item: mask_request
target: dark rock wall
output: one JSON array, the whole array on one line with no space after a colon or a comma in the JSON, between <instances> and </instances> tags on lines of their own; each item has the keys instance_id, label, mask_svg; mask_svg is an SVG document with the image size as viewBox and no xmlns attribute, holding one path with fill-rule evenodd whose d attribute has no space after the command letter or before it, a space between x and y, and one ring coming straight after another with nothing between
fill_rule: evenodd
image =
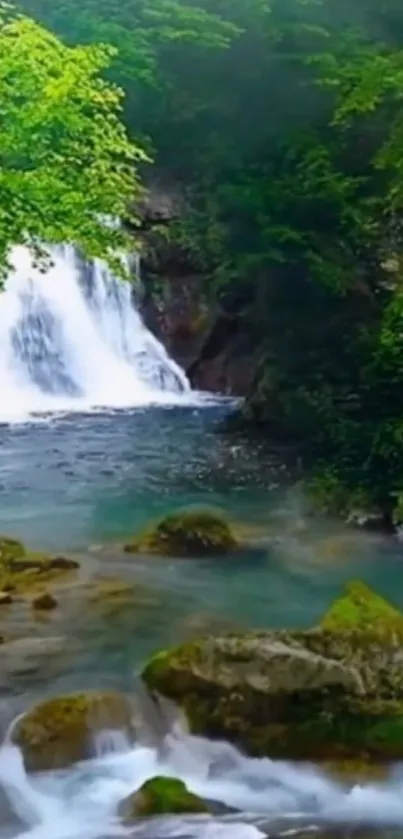
<instances>
[{"instance_id":1,"label":"dark rock wall","mask_svg":"<svg viewBox=\"0 0 403 839\"><path fill-rule=\"evenodd\" d=\"M192 262L192 258L175 243L169 242L168 228L186 209L186 203L177 186L157 183L150 185L147 197L140 210L142 221L140 236L142 243L142 292L140 307L145 323L162 342L170 354L186 371L194 388L231 395L245 395L251 387L256 367L256 349L247 330L243 329L239 306L233 301L224 300L220 303L208 294L206 278Z\"/></svg>"}]
</instances>

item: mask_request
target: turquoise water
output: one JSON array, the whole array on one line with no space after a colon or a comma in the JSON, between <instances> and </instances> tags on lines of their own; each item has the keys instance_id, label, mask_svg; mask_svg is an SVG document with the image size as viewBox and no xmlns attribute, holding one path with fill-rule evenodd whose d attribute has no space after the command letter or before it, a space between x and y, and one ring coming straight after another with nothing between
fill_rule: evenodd
<instances>
[{"instance_id":1,"label":"turquoise water","mask_svg":"<svg viewBox=\"0 0 403 839\"><path fill-rule=\"evenodd\" d=\"M264 442L221 433L226 406L208 408L162 409L62 417L0 428L0 531L18 536L33 547L76 554L81 562L81 575L56 591L58 609L36 618L27 602L0 608L0 632L18 640L13 654L0 650L0 727L4 732L14 716L40 697L91 687L115 687L135 691L142 665L153 651L208 632L222 632L231 628L312 626L349 578L361 577L403 608L403 558L400 543L347 529L343 524L313 517L287 463L289 456ZM0 836L4 839L102 839L120 834L114 817L118 801L148 778L167 771L184 778L195 792L241 810L234 823L219 817L202 824L162 819L156 824L136 823L131 834L148 839L263 839L293 835L305 839L324 824L332 827L315 833L322 839L341 839L345 836L399 839L401 831L367 830L366 825L392 827L403 824L401 772L398 768L384 786L343 788L309 767L248 759L231 751L233 766L226 769L229 748L175 737L165 764L155 749L120 747L66 772L26 778L19 753L7 744L0 750ZM123 553L123 542L151 519L184 504L206 503L220 507L231 517L248 547L236 560L218 556L202 561L135 556ZM224 758L222 775L208 775L222 748Z\"/></svg>"},{"instance_id":2,"label":"turquoise water","mask_svg":"<svg viewBox=\"0 0 403 839\"><path fill-rule=\"evenodd\" d=\"M31 547L77 552L82 562L83 579L60 594L58 609L28 631L40 636L59 635L69 640L69 654L61 670L60 685L78 686L103 680L125 685L153 650L201 633L237 627L309 626L316 621L347 579L361 577L403 608L403 561L401 545L344 528L340 523L314 519L308 513L305 500L288 475L284 452L276 451L265 442L224 435L220 429L227 407L137 410L133 412L60 417L25 425L3 426L0 430L0 531L23 538ZM127 556L120 548L125 539L154 517L189 503L209 503L226 511L260 552L249 551L235 560L185 561ZM91 600L99 579L106 576L126 581L134 589L125 593ZM24 635L24 615L11 613L7 618ZM51 677L49 690L59 684Z\"/></svg>"},{"instance_id":3,"label":"turquoise water","mask_svg":"<svg viewBox=\"0 0 403 839\"><path fill-rule=\"evenodd\" d=\"M39 546L61 549L86 549L92 543L131 533L151 518L175 506L194 502L218 504L235 511L244 509L252 516L255 502L272 483L271 457L262 454L263 444L249 445L232 437L228 438L216 433L225 408L151 408L127 413L74 415L27 424L0 427L0 528L15 533ZM277 456L272 464L275 472Z\"/></svg>"}]
</instances>

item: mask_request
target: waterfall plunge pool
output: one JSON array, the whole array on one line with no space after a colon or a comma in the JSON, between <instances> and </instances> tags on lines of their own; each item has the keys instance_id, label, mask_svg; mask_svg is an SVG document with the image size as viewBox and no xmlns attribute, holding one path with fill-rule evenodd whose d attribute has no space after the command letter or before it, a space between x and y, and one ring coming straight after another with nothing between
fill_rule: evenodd
<instances>
[{"instance_id":1,"label":"waterfall plunge pool","mask_svg":"<svg viewBox=\"0 0 403 839\"><path fill-rule=\"evenodd\" d=\"M58 594L59 606L45 617L34 619L29 609L2 609L2 629L11 636L43 644L44 658L15 668L12 660L1 673L0 718L3 732L13 716L39 697L81 688L109 686L132 690L135 675L152 651L203 632L238 627L308 626L316 620L345 580L358 575L403 607L403 570L400 547L365 534L353 533L336 523L311 520L300 492L290 486L284 457L263 443L217 433L228 405L193 394L183 373L144 326L133 305L130 287L118 282L101 265L83 266L70 249L54 251L52 268L45 276L36 271L24 249L15 249L15 269L0 300L0 531L23 539L31 548L78 552L85 574ZM7 839L101 839L129 833L148 839L254 839L270 835L311 834L327 824L327 836L369 824L383 830L403 827L402 784L398 768L386 784L345 789L336 786L315 769L242 758L223 744L227 769L211 778L212 744L182 738L174 740L163 765L155 751L134 746L96 755L93 760L68 772L27 779L18 751L6 742L0 753L0 837ZM258 561L246 556L235 564L221 561L197 562L135 558L122 554L119 543L153 518L182 505L204 503L221 507L264 549ZM156 771L182 776L194 790L244 811L234 818L162 820L125 829L115 816L118 801ZM92 601L92 588L107 575L126 581L128 588L116 600ZM46 655L57 641L57 655Z\"/></svg>"}]
</instances>

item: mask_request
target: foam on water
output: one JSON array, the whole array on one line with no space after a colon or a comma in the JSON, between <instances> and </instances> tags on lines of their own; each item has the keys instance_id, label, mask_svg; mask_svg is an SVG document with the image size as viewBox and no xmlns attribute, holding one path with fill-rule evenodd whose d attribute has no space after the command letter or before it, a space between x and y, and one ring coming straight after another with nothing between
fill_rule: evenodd
<instances>
[{"instance_id":1,"label":"foam on water","mask_svg":"<svg viewBox=\"0 0 403 839\"><path fill-rule=\"evenodd\" d=\"M59 248L52 251L52 265L45 274L35 267L28 251L20 246L13 250L11 261L14 268L0 297L0 386L1 390L0 421L22 420L34 414L61 411L85 411L95 408L122 408L152 404L178 404L198 402L183 371L168 355L157 339L147 330L135 308L130 284L114 278L105 266L97 261L90 265L81 262L72 248Z\"/></svg>"},{"instance_id":2,"label":"foam on water","mask_svg":"<svg viewBox=\"0 0 403 839\"><path fill-rule=\"evenodd\" d=\"M7 741L0 750L0 783L21 823L11 835L20 839L93 839L130 834L147 839L167 839L174 836L183 839L258 839L269 834L287 836L300 829L313 829L321 825L403 827L403 774L398 768L385 783L358 785L351 788L331 780L315 767L261 759L248 759L226 744L214 743L188 736L168 736L161 751L144 745L132 746L111 732L93 747L96 757L67 771L27 776L19 749ZM119 802L157 774L183 779L192 791L208 800L222 803L241 812L220 816L170 817L141 821L127 828L118 817Z\"/></svg>"}]
</instances>

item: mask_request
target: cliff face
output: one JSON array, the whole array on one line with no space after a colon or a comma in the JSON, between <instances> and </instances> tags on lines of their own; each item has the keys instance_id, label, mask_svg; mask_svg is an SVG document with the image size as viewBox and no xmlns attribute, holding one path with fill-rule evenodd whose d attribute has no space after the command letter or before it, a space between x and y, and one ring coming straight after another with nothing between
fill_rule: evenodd
<instances>
[{"instance_id":1,"label":"cliff face","mask_svg":"<svg viewBox=\"0 0 403 839\"><path fill-rule=\"evenodd\" d=\"M185 198L177 186L158 183L150 185L148 194L141 209L142 269L142 281L143 291L141 303L142 315L147 325L162 342L172 356L186 371L193 385L197 389L236 395L246 395L251 385L255 367L255 353L250 336L243 327L238 302L227 297L219 302L209 293L207 279L194 263L191 254L170 239L169 228L186 210Z\"/></svg>"}]
</instances>

